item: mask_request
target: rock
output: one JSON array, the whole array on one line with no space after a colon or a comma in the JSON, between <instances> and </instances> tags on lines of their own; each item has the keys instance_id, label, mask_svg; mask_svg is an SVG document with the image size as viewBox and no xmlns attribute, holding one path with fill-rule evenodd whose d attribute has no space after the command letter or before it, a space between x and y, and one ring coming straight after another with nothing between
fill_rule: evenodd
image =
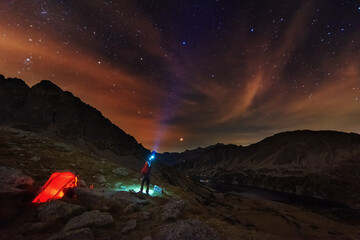
<instances>
[{"instance_id":1,"label":"rock","mask_svg":"<svg viewBox=\"0 0 360 240\"><path fill-rule=\"evenodd\" d=\"M60 233L49 238L48 240L93 240L94 238L93 232L88 228L83 228L72 231L64 232L60 232Z\"/></svg>"},{"instance_id":2,"label":"rock","mask_svg":"<svg viewBox=\"0 0 360 240\"><path fill-rule=\"evenodd\" d=\"M68 219L75 216L79 215L85 212L86 210L85 208L79 205L72 204L59 200L54 200L39 207L38 210L38 219L45 222L50 222L55 221L61 219Z\"/></svg>"},{"instance_id":3,"label":"rock","mask_svg":"<svg viewBox=\"0 0 360 240\"><path fill-rule=\"evenodd\" d=\"M19 132L19 133L15 135L17 138L25 138L28 136L24 133Z\"/></svg>"},{"instance_id":4,"label":"rock","mask_svg":"<svg viewBox=\"0 0 360 240\"><path fill-rule=\"evenodd\" d=\"M112 217L110 213L106 212L101 212L97 210L93 210L93 211L82 213L84 214L75 217L69 220L66 224L63 230L64 231L68 231L80 228L96 226L99 227L110 225L114 223L113 217Z\"/></svg>"},{"instance_id":5,"label":"rock","mask_svg":"<svg viewBox=\"0 0 360 240\"><path fill-rule=\"evenodd\" d=\"M16 187L19 186L26 185L31 186L34 184L34 180L30 177L23 174L21 170L16 169L8 167L0 166L0 184L4 184Z\"/></svg>"},{"instance_id":6,"label":"rock","mask_svg":"<svg viewBox=\"0 0 360 240\"><path fill-rule=\"evenodd\" d=\"M36 162L40 160L41 160L41 158L36 156L32 156L34 157L30 158L30 160Z\"/></svg>"},{"instance_id":7,"label":"rock","mask_svg":"<svg viewBox=\"0 0 360 240\"><path fill-rule=\"evenodd\" d=\"M34 184L34 180L30 177L22 174L22 171L17 169L1 166L0 167L0 225L7 224L11 221L16 219L21 213L23 208L34 198L34 194L33 190L31 186Z\"/></svg>"},{"instance_id":8,"label":"rock","mask_svg":"<svg viewBox=\"0 0 360 240\"><path fill-rule=\"evenodd\" d=\"M71 152L72 150L72 148L64 143L60 142L55 142L54 144L60 151L65 152Z\"/></svg>"},{"instance_id":9,"label":"rock","mask_svg":"<svg viewBox=\"0 0 360 240\"><path fill-rule=\"evenodd\" d=\"M118 202L122 202L124 204L128 204L136 202L137 203L145 205L148 204L149 201L147 200L138 198L136 194L125 191L118 191L113 193L111 199Z\"/></svg>"},{"instance_id":10,"label":"rock","mask_svg":"<svg viewBox=\"0 0 360 240\"><path fill-rule=\"evenodd\" d=\"M49 228L48 227L52 225L51 223L47 222L36 222L38 223L31 224L31 225L27 227L26 231L29 232L40 232L45 230Z\"/></svg>"},{"instance_id":11,"label":"rock","mask_svg":"<svg viewBox=\"0 0 360 240\"><path fill-rule=\"evenodd\" d=\"M219 238L216 233L214 229L205 224L198 220L192 219L187 219L189 220L184 220L176 222L172 224L162 227L158 233L154 238L154 240L176 240L180 239L185 240L218 240Z\"/></svg>"},{"instance_id":12,"label":"rock","mask_svg":"<svg viewBox=\"0 0 360 240\"><path fill-rule=\"evenodd\" d=\"M79 187L88 188L84 180L82 179L81 178L78 182L78 185Z\"/></svg>"},{"instance_id":13,"label":"rock","mask_svg":"<svg viewBox=\"0 0 360 240\"><path fill-rule=\"evenodd\" d=\"M103 175L99 175L101 176L98 176L97 181L100 183L105 183L106 181L105 177Z\"/></svg>"},{"instance_id":14,"label":"rock","mask_svg":"<svg viewBox=\"0 0 360 240\"><path fill-rule=\"evenodd\" d=\"M108 198L110 198L107 193L103 190L97 189L92 189L84 188L76 187L78 188L74 188L74 194L76 195L83 205L92 209L97 209L106 211L110 209L112 207L116 205L114 202L108 200Z\"/></svg>"},{"instance_id":15,"label":"rock","mask_svg":"<svg viewBox=\"0 0 360 240\"><path fill-rule=\"evenodd\" d=\"M136 228L136 221L134 218L133 220L129 220L123 228L122 231L122 233L126 233Z\"/></svg>"},{"instance_id":16,"label":"rock","mask_svg":"<svg viewBox=\"0 0 360 240\"><path fill-rule=\"evenodd\" d=\"M140 210L140 203L136 202L130 204L124 209L124 213L131 213L136 212Z\"/></svg>"},{"instance_id":17,"label":"rock","mask_svg":"<svg viewBox=\"0 0 360 240\"><path fill-rule=\"evenodd\" d=\"M117 168L112 171L112 172L119 175L125 176L129 175L129 171L125 168Z\"/></svg>"},{"instance_id":18,"label":"rock","mask_svg":"<svg viewBox=\"0 0 360 240\"><path fill-rule=\"evenodd\" d=\"M186 203L184 200L178 199L173 199L169 201L163 208L162 220L164 221L169 220L176 220L184 209L185 209L186 205Z\"/></svg>"},{"instance_id":19,"label":"rock","mask_svg":"<svg viewBox=\"0 0 360 240\"><path fill-rule=\"evenodd\" d=\"M82 188L76 187L78 188L74 188L74 194L76 194L78 198L82 203L85 206L89 207L93 209L97 209L107 211L112 208L125 207L125 206L135 202L144 204L148 203L148 200L144 200L140 199L134 194L128 192L122 191L107 191L99 189L90 189Z\"/></svg>"},{"instance_id":20,"label":"rock","mask_svg":"<svg viewBox=\"0 0 360 240\"><path fill-rule=\"evenodd\" d=\"M140 220L146 220L150 219L151 215L151 213L149 212L136 212L138 213L133 213L133 214L129 216L132 218L134 218Z\"/></svg>"},{"instance_id":21,"label":"rock","mask_svg":"<svg viewBox=\"0 0 360 240\"><path fill-rule=\"evenodd\" d=\"M143 240L152 240L152 237L150 236L148 236L142 239Z\"/></svg>"},{"instance_id":22,"label":"rock","mask_svg":"<svg viewBox=\"0 0 360 240\"><path fill-rule=\"evenodd\" d=\"M29 202L34 198L34 192L25 189L21 189L8 185L0 183L0 226L3 226L4 224L8 224L13 220L17 219L23 212L22 209L24 209Z\"/></svg>"}]
</instances>

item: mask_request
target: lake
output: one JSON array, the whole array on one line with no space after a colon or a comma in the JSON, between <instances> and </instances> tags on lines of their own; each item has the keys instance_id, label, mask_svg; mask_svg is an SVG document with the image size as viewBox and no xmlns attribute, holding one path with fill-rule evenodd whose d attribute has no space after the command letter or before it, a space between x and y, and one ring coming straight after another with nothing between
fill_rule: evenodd
<instances>
[{"instance_id":1,"label":"lake","mask_svg":"<svg viewBox=\"0 0 360 240\"><path fill-rule=\"evenodd\" d=\"M238 193L242 196L254 199L268 200L306 207L309 208L326 208L324 209L333 208L347 208L346 204L343 204L332 201L311 197L306 196L302 196L294 194L281 192L270 190L258 188L235 185L220 183L202 182L212 188L218 191L223 192L234 192Z\"/></svg>"}]
</instances>

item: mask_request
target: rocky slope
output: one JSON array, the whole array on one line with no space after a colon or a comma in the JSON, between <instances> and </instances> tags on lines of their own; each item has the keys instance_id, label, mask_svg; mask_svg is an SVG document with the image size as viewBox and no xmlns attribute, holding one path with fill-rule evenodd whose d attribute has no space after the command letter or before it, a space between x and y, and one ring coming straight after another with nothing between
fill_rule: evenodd
<instances>
[{"instance_id":1,"label":"rocky slope","mask_svg":"<svg viewBox=\"0 0 360 240\"><path fill-rule=\"evenodd\" d=\"M66 139L82 139L93 144L100 149L109 149L120 155L129 155L144 156L149 152L131 136L113 124L96 109L84 103L78 98L73 96L70 92L64 91L48 80L44 80L30 88L25 82L20 79L14 78L6 78L0 74L0 125L14 126L34 131L50 131Z\"/></svg>"},{"instance_id":2,"label":"rocky slope","mask_svg":"<svg viewBox=\"0 0 360 240\"><path fill-rule=\"evenodd\" d=\"M214 181L251 186L323 198L347 204L353 207L360 207L360 196L358 192L360 180L360 135L353 133L347 133L331 131L308 131L307 130L280 133L265 139L255 144L246 147L220 144L203 149L189 151L179 154L164 154L161 160L175 164L180 169L201 178L209 178Z\"/></svg>"},{"instance_id":3,"label":"rocky slope","mask_svg":"<svg viewBox=\"0 0 360 240\"><path fill-rule=\"evenodd\" d=\"M54 139L32 132L11 128L0 127L0 239L78 239L110 239L141 239L145 240L186 239L206 240L211 239L271 240L288 239L327 239L331 240L346 239L359 239L359 218L355 219L341 211L343 215L340 219L334 216L315 213L308 209L270 201L255 200L236 194L218 192L196 183L170 168L160 172L161 167L154 163L154 175L151 182L164 188L164 194L155 196L131 193L128 189L139 189L138 172L139 168L132 163L134 157L117 155L107 151L97 150L91 145L79 146L63 139ZM93 184L93 189L83 187L73 190L77 198L65 198L38 206L30 204L38 189L54 171L71 171L88 185ZM128 191L119 191L125 186ZM113 171L120 168L123 171Z\"/></svg>"}]
</instances>

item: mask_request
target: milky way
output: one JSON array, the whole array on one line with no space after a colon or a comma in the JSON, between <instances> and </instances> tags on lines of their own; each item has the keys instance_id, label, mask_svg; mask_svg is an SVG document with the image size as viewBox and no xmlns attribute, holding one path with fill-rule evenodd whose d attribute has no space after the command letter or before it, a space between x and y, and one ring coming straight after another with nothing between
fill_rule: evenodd
<instances>
[{"instance_id":1,"label":"milky way","mask_svg":"<svg viewBox=\"0 0 360 240\"><path fill-rule=\"evenodd\" d=\"M360 133L360 2L356 1L147 1L103 1L67 0L30 1L0 0L0 73L8 77L19 77L31 86L43 79L48 79L101 111L105 116L148 148L160 151L178 151L222 142L246 145L278 132L299 129L328 129Z\"/></svg>"}]
</instances>

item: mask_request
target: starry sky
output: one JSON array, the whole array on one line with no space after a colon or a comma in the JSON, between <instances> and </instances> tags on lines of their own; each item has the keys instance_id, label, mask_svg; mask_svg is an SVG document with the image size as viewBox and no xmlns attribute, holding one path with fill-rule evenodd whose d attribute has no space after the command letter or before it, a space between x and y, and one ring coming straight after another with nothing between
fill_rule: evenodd
<instances>
[{"instance_id":1,"label":"starry sky","mask_svg":"<svg viewBox=\"0 0 360 240\"><path fill-rule=\"evenodd\" d=\"M0 0L0 73L8 77L19 77L31 86L44 79L48 79L98 109L106 117L149 149L160 151L179 151L219 143L248 145L278 132L300 129L322 130L327 129L360 133L360 1L332 0L282 1L178 0L127 0L110 1L86 0Z\"/></svg>"}]
</instances>

